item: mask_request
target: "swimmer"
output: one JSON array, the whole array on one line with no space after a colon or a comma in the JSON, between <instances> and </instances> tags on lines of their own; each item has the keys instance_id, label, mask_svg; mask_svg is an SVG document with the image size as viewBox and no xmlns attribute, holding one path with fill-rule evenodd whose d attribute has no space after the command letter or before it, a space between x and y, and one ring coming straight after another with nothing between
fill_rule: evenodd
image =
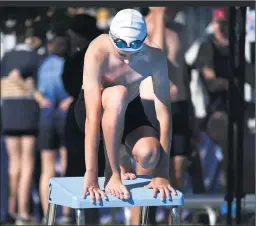
<instances>
[{"instance_id":1,"label":"swimmer","mask_svg":"<svg viewBox=\"0 0 256 226\"><path fill-rule=\"evenodd\" d=\"M169 173L170 151L172 131L171 124L170 91L170 84L168 76L167 61L165 55L157 46L153 46L147 38L147 30L146 23L143 17L138 11L131 9L126 9L118 12L111 22L109 34L104 34L99 36L91 42L85 55L84 64L83 85L75 107L75 117L80 128L85 134L85 152L86 172L84 178L84 197L89 193L92 202L100 202L101 198L106 199L106 194L111 194L118 198L126 200L130 198L130 194L127 188L122 184L119 160L121 145L125 145L129 155L144 168L153 170L152 179L146 188L153 188L153 198L159 192L162 200L169 199L171 194L176 196L176 192L169 183ZM149 76L152 77L154 92L154 101L157 118L161 127L159 133L148 120L144 112L140 97L139 89L141 82ZM105 192L98 187L98 148L101 134L103 135L106 149Z\"/></svg>"}]
</instances>

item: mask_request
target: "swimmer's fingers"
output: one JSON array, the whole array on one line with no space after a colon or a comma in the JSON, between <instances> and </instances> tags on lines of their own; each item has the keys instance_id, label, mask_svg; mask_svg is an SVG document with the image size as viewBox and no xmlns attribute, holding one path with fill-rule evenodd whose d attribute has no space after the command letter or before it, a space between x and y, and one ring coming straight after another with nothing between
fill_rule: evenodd
<instances>
[{"instance_id":1,"label":"swimmer's fingers","mask_svg":"<svg viewBox=\"0 0 256 226\"><path fill-rule=\"evenodd\" d=\"M168 188L171 192L173 195L177 195L177 192L169 183Z\"/></svg>"},{"instance_id":2,"label":"swimmer's fingers","mask_svg":"<svg viewBox=\"0 0 256 226\"><path fill-rule=\"evenodd\" d=\"M163 201L165 198L165 192L164 188L159 188L160 194L160 199Z\"/></svg>"},{"instance_id":3,"label":"swimmer's fingers","mask_svg":"<svg viewBox=\"0 0 256 226\"><path fill-rule=\"evenodd\" d=\"M83 198L85 198L88 192L88 187L85 187L84 190L83 194Z\"/></svg>"},{"instance_id":4,"label":"swimmer's fingers","mask_svg":"<svg viewBox=\"0 0 256 226\"><path fill-rule=\"evenodd\" d=\"M165 195L167 200L171 200L170 190L166 187L164 187L164 189Z\"/></svg>"},{"instance_id":5,"label":"swimmer's fingers","mask_svg":"<svg viewBox=\"0 0 256 226\"><path fill-rule=\"evenodd\" d=\"M94 188L93 191L94 194L97 202L99 205L101 202L101 197L98 191L98 189Z\"/></svg>"},{"instance_id":6,"label":"swimmer's fingers","mask_svg":"<svg viewBox=\"0 0 256 226\"><path fill-rule=\"evenodd\" d=\"M106 200L107 200L107 196L105 192L100 189L98 189L98 191L103 199Z\"/></svg>"},{"instance_id":7,"label":"swimmer's fingers","mask_svg":"<svg viewBox=\"0 0 256 226\"><path fill-rule=\"evenodd\" d=\"M148 183L150 184L143 186L147 189L152 189L152 182Z\"/></svg>"},{"instance_id":8,"label":"swimmer's fingers","mask_svg":"<svg viewBox=\"0 0 256 226\"><path fill-rule=\"evenodd\" d=\"M159 189L157 188L153 188L153 197L156 198L157 196L158 191L159 193Z\"/></svg>"},{"instance_id":9,"label":"swimmer's fingers","mask_svg":"<svg viewBox=\"0 0 256 226\"><path fill-rule=\"evenodd\" d=\"M93 187L90 187L89 189L90 199L91 197L91 202L94 203L95 201L95 196L93 191Z\"/></svg>"}]
</instances>

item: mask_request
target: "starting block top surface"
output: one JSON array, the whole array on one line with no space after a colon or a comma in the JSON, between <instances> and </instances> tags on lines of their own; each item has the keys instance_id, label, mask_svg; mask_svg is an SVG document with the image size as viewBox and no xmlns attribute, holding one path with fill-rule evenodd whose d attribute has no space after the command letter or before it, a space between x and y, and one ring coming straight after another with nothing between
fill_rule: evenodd
<instances>
[{"instance_id":1,"label":"starting block top surface","mask_svg":"<svg viewBox=\"0 0 256 226\"><path fill-rule=\"evenodd\" d=\"M84 198L82 197L83 193L83 185L84 177L71 177L53 178L49 180L49 203L53 203L58 205L65 206L76 209L78 208L82 209L87 208L110 208L121 207L144 206L182 206L184 202L184 198L182 193L178 191L176 196L172 195L170 200L160 201L160 193L155 199L153 196L152 189L147 189L143 187L151 181L150 177L143 176L139 176L134 180L124 180L123 182L127 187L131 194L131 198L128 200L121 200L111 195L107 195L109 200L102 200L101 204L95 203L91 203L89 195ZM101 177L99 180L99 185L102 190L103 188L105 178Z\"/></svg>"}]
</instances>

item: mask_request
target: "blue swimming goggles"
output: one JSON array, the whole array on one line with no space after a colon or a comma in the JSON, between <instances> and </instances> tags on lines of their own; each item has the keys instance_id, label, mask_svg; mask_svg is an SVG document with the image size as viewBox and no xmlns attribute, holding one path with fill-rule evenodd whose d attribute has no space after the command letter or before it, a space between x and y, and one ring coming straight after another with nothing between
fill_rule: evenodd
<instances>
[{"instance_id":1,"label":"blue swimming goggles","mask_svg":"<svg viewBox=\"0 0 256 226\"><path fill-rule=\"evenodd\" d=\"M135 50L140 49L142 46L147 36L147 34L143 40L136 40L130 43L130 46L128 46L127 42L119 38L118 38L115 36L110 32L109 31L109 35L113 41L117 48L122 49L130 49L128 48Z\"/></svg>"}]
</instances>

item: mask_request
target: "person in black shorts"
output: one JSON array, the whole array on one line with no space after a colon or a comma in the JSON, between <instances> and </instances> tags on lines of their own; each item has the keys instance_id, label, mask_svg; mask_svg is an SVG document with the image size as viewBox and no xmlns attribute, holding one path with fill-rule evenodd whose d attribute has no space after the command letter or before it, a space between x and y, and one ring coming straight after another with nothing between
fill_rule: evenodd
<instances>
[{"instance_id":1,"label":"person in black shorts","mask_svg":"<svg viewBox=\"0 0 256 226\"><path fill-rule=\"evenodd\" d=\"M119 160L121 144L126 146L126 151L145 169L152 169L153 173L152 181L145 188L153 188L153 198L159 192L162 200L171 198L171 194L176 195L175 189L170 185L169 178L170 147L172 134L171 127L170 92L170 85L168 77L166 59L162 51L147 39L147 32L146 23L143 17L138 11L131 9L126 9L118 12L111 23L109 34L104 34L99 36L91 42L86 52L84 60L84 70L82 90L75 106L75 117L80 128L85 134L85 151L86 171L84 179L84 198L89 193L91 201L101 203L101 198L107 198L106 193L121 199L130 199L130 193L120 179L130 173L129 180L136 177L126 168L121 172ZM140 98L139 86L141 82L149 76L152 77L154 89L154 99L157 117L160 125L160 133L158 134L153 126L146 117ZM98 150L100 137L104 138L106 157L105 182L105 192L98 186Z\"/></svg>"},{"instance_id":2,"label":"person in black shorts","mask_svg":"<svg viewBox=\"0 0 256 226\"><path fill-rule=\"evenodd\" d=\"M9 192L8 209L10 221L16 220L16 224L27 224L31 221L29 208L30 192L34 167L34 155L36 139L38 131L39 106L47 106L50 102L40 94L36 88L37 74L37 70L40 64L42 58L35 50L42 42L43 38L43 34L38 30L30 34L26 33L26 37L23 43L18 43L15 48L4 55L1 61L1 94L2 104L1 108L2 122L2 133L5 137L5 141L9 159Z\"/></svg>"}]
</instances>

